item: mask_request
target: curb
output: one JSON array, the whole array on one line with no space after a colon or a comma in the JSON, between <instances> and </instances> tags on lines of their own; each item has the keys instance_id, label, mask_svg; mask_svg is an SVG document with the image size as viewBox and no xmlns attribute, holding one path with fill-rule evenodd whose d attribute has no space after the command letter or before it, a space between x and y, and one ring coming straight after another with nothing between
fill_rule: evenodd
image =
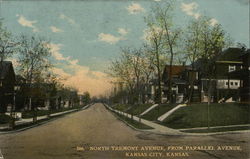
<instances>
[{"instance_id":1,"label":"curb","mask_svg":"<svg viewBox=\"0 0 250 159\"><path fill-rule=\"evenodd\" d=\"M233 131L219 132L203 133L191 133L183 132L177 129L173 129L180 132L182 134L177 134L173 136L209 136L216 135L231 134L246 133L250 133L250 130L241 130ZM153 130L147 130L147 132L151 132L156 134L165 135L170 135L172 134L167 134L162 132L158 132L154 131L156 129L151 129ZM102 104L109 110L114 113L116 113L115 110L116 109L111 108L111 107L104 103ZM124 114L119 114L122 115L126 117ZM169 127L163 126L167 128ZM118 111L117 109L116 111ZM121 110L120 112L122 112ZM127 125L129 125L128 123Z\"/></svg>"},{"instance_id":2,"label":"curb","mask_svg":"<svg viewBox=\"0 0 250 159\"><path fill-rule=\"evenodd\" d=\"M94 104L90 104L83 107L84 108L76 109L75 110L62 114L55 115L50 118L43 119L41 119L46 121L42 121L38 123L33 124L29 126L15 130L12 130L0 131L0 135L9 134L15 133L27 130L28 129L30 129L38 126L43 125L47 123L63 117L66 115L73 113L80 112L78 111L84 110L88 108L92 105ZM21 125L23 125L22 123Z\"/></svg>"},{"instance_id":3,"label":"curb","mask_svg":"<svg viewBox=\"0 0 250 159\"><path fill-rule=\"evenodd\" d=\"M130 124L129 123L118 116L117 113L113 112L114 111L108 110L112 113L112 115L113 113L116 118L117 119L123 122L125 123L123 124L125 124L133 129L137 131L146 132L152 132L150 131L151 129L148 130L144 129L140 129L136 128ZM153 127L152 129L154 129Z\"/></svg>"},{"instance_id":4,"label":"curb","mask_svg":"<svg viewBox=\"0 0 250 159\"><path fill-rule=\"evenodd\" d=\"M141 123L148 126L152 128L153 129L145 130L139 130L141 131L153 133L163 135L167 135L165 134L167 133L156 131L158 130L153 127L144 123ZM119 114L123 116L128 117L122 113L124 113L124 112L114 109L107 105L108 104L103 103L104 106L111 112L116 113L114 114ZM172 133L168 133L170 134L166 134L172 136L176 136L176 134ZM183 133L179 131L174 129L176 131L180 133L179 135L182 134L183 134ZM127 123L130 127L130 124L129 124L125 121L124 120L125 125ZM133 119L134 121L138 122L137 120ZM134 116L138 118L140 117ZM143 120L145 119L140 118ZM127 114L130 115L132 114ZM137 129L136 127L135 130ZM166 128L168 128L167 126ZM170 127L169 129L171 129Z\"/></svg>"}]
</instances>

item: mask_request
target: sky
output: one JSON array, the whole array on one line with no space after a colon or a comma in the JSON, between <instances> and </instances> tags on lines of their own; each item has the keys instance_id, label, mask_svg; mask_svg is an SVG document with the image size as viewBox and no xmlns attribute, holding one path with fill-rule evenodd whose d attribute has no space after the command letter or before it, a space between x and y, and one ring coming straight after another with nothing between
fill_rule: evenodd
<instances>
[{"instance_id":1,"label":"sky","mask_svg":"<svg viewBox=\"0 0 250 159\"><path fill-rule=\"evenodd\" d=\"M107 94L111 88L110 80L105 72L107 71L111 60L119 56L121 47L140 47L145 41L144 36L146 33L146 24L143 19L151 12L151 7L156 3L164 4L164 0L139 0L135 1L127 0L73 0L69 1L61 0L38 0L0 0L0 17L3 18L3 23L14 36L27 35L35 35L40 36L50 41L50 46L54 65L53 72L64 79L63 83L67 86L76 87L80 93L87 91L93 96L97 96L103 94ZM203 15L211 17L211 25L219 23L223 28L232 38L236 42L244 43L249 49L249 0L175 0L174 21L177 27L186 26L191 19L197 19Z\"/></svg>"}]
</instances>

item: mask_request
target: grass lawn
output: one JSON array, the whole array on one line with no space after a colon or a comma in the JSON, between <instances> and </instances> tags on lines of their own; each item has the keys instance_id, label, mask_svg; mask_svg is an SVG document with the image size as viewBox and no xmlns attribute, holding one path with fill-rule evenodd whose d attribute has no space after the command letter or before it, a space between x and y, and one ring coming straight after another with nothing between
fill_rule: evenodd
<instances>
[{"instance_id":1,"label":"grass lawn","mask_svg":"<svg viewBox=\"0 0 250 159\"><path fill-rule=\"evenodd\" d=\"M128 110L127 113L135 115L139 115L140 114L153 105L154 104L139 104L132 106L131 109Z\"/></svg>"},{"instance_id":2,"label":"grass lawn","mask_svg":"<svg viewBox=\"0 0 250 159\"><path fill-rule=\"evenodd\" d=\"M183 130L182 132L197 133L206 133L219 132L232 131L245 130L249 130L250 128L250 126L238 126L236 127L228 127L224 128L226 127L218 128L203 129L189 130Z\"/></svg>"},{"instance_id":3,"label":"grass lawn","mask_svg":"<svg viewBox=\"0 0 250 159\"><path fill-rule=\"evenodd\" d=\"M157 120L157 118L167 112L172 109L176 106L178 105L176 104L162 104L157 107L153 109L149 112L146 114L142 116L142 118L153 121Z\"/></svg>"},{"instance_id":4,"label":"grass lawn","mask_svg":"<svg viewBox=\"0 0 250 159\"><path fill-rule=\"evenodd\" d=\"M154 104L137 104L133 105L125 104L118 104L113 107L113 108L127 113L135 115L139 115L140 114L153 105Z\"/></svg>"},{"instance_id":5,"label":"grass lawn","mask_svg":"<svg viewBox=\"0 0 250 159\"><path fill-rule=\"evenodd\" d=\"M55 110L40 110L36 112L35 111L26 111L22 113L22 118L26 119L27 118L32 118L34 116L35 112L37 116L42 116L55 113L66 111L74 109L78 109L82 107L76 106L78 107L68 108L63 108Z\"/></svg>"},{"instance_id":6,"label":"grass lawn","mask_svg":"<svg viewBox=\"0 0 250 159\"><path fill-rule=\"evenodd\" d=\"M118 110L121 111L125 112L130 106L131 105L125 104L118 104L113 107L113 108Z\"/></svg>"},{"instance_id":7,"label":"grass lawn","mask_svg":"<svg viewBox=\"0 0 250 159\"><path fill-rule=\"evenodd\" d=\"M209 108L210 112L209 120L210 122L210 126L225 126L229 125L248 124L250 123L250 105L244 104L231 103L219 104L215 103L217 104L211 104ZM208 122L208 108L207 104L192 104L192 105L185 107L180 108L161 123L162 124L169 127L174 128L180 129L185 128L206 127Z\"/></svg>"},{"instance_id":8,"label":"grass lawn","mask_svg":"<svg viewBox=\"0 0 250 159\"><path fill-rule=\"evenodd\" d=\"M116 113L115 112L116 116L118 116L119 119L126 122L127 123L131 125L135 128L140 129L154 129L146 125L136 121L132 120L132 119Z\"/></svg>"}]
</instances>

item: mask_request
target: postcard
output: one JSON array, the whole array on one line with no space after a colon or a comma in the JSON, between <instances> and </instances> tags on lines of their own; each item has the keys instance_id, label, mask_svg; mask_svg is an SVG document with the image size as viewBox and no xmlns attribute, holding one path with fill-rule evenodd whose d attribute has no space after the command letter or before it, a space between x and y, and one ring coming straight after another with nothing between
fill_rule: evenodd
<instances>
[{"instance_id":1,"label":"postcard","mask_svg":"<svg viewBox=\"0 0 250 159\"><path fill-rule=\"evenodd\" d=\"M0 159L147 159L250 159L250 82L249 0L0 0Z\"/></svg>"}]
</instances>

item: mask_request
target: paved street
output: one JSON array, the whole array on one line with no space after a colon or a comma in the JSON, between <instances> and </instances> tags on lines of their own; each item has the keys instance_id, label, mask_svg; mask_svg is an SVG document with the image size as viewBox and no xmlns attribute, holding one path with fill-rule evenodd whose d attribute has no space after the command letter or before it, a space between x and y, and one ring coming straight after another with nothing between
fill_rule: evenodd
<instances>
[{"instance_id":1,"label":"paved street","mask_svg":"<svg viewBox=\"0 0 250 159\"><path fill-rule=\"evenodd\" d=\"M249 155L246 151L250 149L249 145L250 139L250 133L238 133L222 135L204 136L181 136L159 135L148 132L143 132L134 130L119 120L101 104L96 104L85 110L67 115L63 117L40 126L17 133L5 134L0 135L0 148L5 159L85 159L110 159L137 158L135 157L125 157L125 152L121 151L77 151L76 147L103 146L140 146L151 146L156 145L160 146L179 145L191 145L195 146L200 145L215 146L230 146L234 145L241 146L242 151L189 151L190 157L174 157L180 159L186 158L191 159L249 159ZM150 157L142 157L146 159Z\"/></svg>"}]
</instances>

